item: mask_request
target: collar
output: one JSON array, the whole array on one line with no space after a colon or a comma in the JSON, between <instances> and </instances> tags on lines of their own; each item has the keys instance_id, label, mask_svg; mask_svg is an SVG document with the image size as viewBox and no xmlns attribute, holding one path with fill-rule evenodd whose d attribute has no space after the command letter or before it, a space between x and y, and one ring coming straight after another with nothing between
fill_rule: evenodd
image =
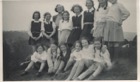
<instances>
[{"instance_id":1,"label":"collar","mask_svg":"<svg viewBox=\"0 0 140 82\"><path fill-rule=\"evenodd\" d=\"M45 19L44 23L46 24L50 24L51 21L46 21Z\"/></svg>"},{"instance_id":2,"label":"collar","mask_svg":"<svg viewBox=\"0 0 140 82\"><path fill-rule=\"evenodd\" d=\"M39 21L34 20L33 21L37 23L41 21L37 20Z\"/></svg>"},{"instance_id":3,"label":"collar","mask_svg":"<svg viewBox=\"0 0 140 82\"><path fill-rule=\"evenodd\" d=\"M93 7L90 9L86 11L89 12L87 11L91 12L95 9Z\"/></svg>"},{"instance_id":4,"label":"collar","mask_svg":"<svg viewBox=\"0 0 140 82\"><path fill-rule=\"evenodd\" d=\"M79 17L82 15L81 13L77 16ZM78 15L76 15L74 15L76 16Z\"/></svg>"}]
</instances>

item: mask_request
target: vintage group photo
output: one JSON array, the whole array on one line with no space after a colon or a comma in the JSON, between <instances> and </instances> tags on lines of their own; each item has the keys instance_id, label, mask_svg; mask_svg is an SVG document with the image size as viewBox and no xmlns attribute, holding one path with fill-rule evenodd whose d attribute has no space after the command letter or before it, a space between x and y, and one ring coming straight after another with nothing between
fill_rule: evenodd
<instances>
[{"instance_id":1,"label":"vintage group photo","mask_svg":"<svg viewBox=\"0 0 140 82\"><path fill-rule=\"evenodd\" d=\"M137 0L18 0L14 1L4 0L2 1L3 17L3 73L3 81L58 81L86 81L115 80L137 80L137 45Z\"/></svg>"}]
</instances>

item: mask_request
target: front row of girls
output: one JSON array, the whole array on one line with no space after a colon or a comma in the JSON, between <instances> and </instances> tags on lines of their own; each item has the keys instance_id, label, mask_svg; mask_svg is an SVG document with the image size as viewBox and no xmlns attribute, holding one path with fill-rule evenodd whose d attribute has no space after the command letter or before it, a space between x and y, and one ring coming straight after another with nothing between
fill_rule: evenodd
<instances>
[{"instance_id":1,"label":"front row of girls","mask_svg":"<svg viewBox=\"0 0 140 82\"><path fill-rule=\"evenodd\" d=\"M106 46L101 44L103 43L102 42L100 38L95 39L93 44L90 44L87 38L83 37L82 39L81 37L81 41L76 41L72 50L71 51L67 45L68 44L62 44L58 47L56 43L52 42L50 45L50 46L51 47L46 50L43 45L38 45L36 46L36 50L32 56L31 57L31 61L27 67L21 75L25 75L29 73L29 70L33 67L35 63L39 62L41 63L40 68L36 75L39 76L41 75L43 70L46 65L48 65L48 74L52 74L59 75L59 73L68 71L69 68L73 65L72 69L70 73L70 74L66 80L82 80L89 75L90 75L89 80L93 79L104 70L109 69L113 66L112 65L110 58L110 55L108 51Z\"/></svg>"}]
</instances>

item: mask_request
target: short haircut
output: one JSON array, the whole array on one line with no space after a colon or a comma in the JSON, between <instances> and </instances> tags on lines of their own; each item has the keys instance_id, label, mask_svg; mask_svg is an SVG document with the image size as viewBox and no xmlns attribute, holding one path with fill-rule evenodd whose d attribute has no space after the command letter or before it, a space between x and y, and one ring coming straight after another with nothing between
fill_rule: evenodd
<instances>
[{"instance_id":1,"label":"short haircut","mask_svg":"<svg viewBox=\"0 0 140 82\"><path fill-rule=\"evenodd\" d=\"M57 9L58 6L61 6L63 8L63 12L65 10L63 5L57 4L55 8L55 11L58 12Z\"/></svg>"},{"instance_id":2,"label":"short haircut","mask_svg":"<svg viewBox=\"0 0 140 82\"><path fill-rule=\"evenodd\" d=\"M73 11L75 14L74 9L75 7L79 7L81 13L83 10L82 6L81 6L77 4L76 4L72 6L71 11Z\"/></svg>"},{"instance_id":3,"label":"short haircut","mask_svg":"<svg viewBox=\"0 0 140 82\"><path fill-rule=\"evenodd\" d=\"M34 15L37 13L39 16L39 20L41 16L40 17L40 12L39 11L35 11L32 16L32 19L35 19Z\"/></svg>"},{"instance_id":4,"label":"short haircut","mask_svg":"<svg viewBox=\"0 0 140 82\"><path fill-rule=\"evenodd\" d=\"M40 48L40 45L43 49L44 52L45 48L43 44L37 44L35 47L36 53L39 46Z\"/></svg>"}]
</instances>

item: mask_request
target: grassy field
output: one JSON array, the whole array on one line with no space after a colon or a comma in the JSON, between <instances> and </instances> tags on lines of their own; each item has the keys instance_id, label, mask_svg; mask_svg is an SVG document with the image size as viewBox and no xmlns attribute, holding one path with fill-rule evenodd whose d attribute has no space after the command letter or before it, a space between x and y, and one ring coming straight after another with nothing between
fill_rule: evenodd
<instances>
[{"instance_id":1,"label":"grassy field","mask_svg":"<svg viewBox=\"0 0 140 82\"><path fill-rule=\"evenodd\" d=\"M27 33L23 32L18 32L14 31L12 32L3 32L3 53L3 65L4 73L3 71L4 76L4 80L7 81L30 81L47 80L52 80L52 76L51 78L45 71L43 74L44 75L40 77L36 77L35 74L38 71L34 69L30 71L30 73L26 76L22 76L21 78L20 73L24 70L20 68L19 65L21 62L25 61L26 57L30 55L31 55L32 51L30 46L28 44L28 37ZM131 44L130 48L122 48L121 54L119 54L119 63L116 65L115 65L113 69L107 72L103 72L95 79L98 80L136 80L137 78L137 56L136 52L137 50L136 46L132 46ZM65 80L67 77L70 71L68 71L68 72L60 74L59 77L53 78L56 80ZM130 40L129 41L133 39L135 35L135 33L126 33L125 36L126 37Z\"/></svg>"}]
</instances>

